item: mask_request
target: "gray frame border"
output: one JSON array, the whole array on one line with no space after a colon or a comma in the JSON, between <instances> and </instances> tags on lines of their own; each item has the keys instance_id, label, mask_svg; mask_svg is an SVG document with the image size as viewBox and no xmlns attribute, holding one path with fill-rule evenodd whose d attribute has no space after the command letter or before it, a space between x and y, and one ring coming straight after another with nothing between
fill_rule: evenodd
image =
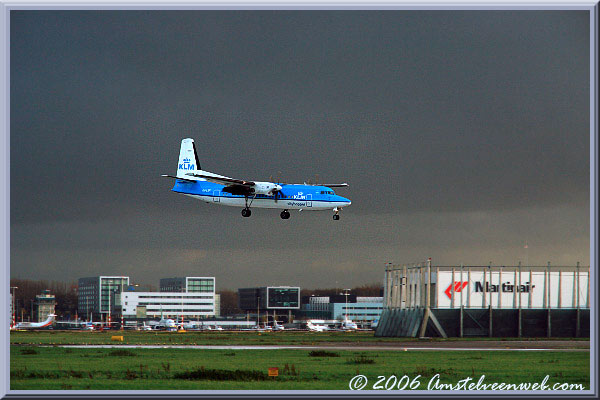
<instances>
[{"instance_id":1,"label":"gray frame border","mask_svg":"<svg viewBox=\"0 0 600 400\"><path fill-rule=\"evenodd\" d=\"M441 1L409 2L384 1L377 3L342 1L319 3L304 1L286 3L281 1L251 2L183 2L176 4L156 2L136 2L86 3L82 2L62 3L43 2L39 3L0 2L0 24L6 36L1 42L0 54L4 57L0 69L3 73L0 86L5 94L0 101L0 121L5 121L1 129L4 139L1 146L6 161L1 164L0 175L5 179L4 190L0 198L0 224L5 227L0 237L1 264L4 268L6 281L10 281L10 111L10 54L9 50L10 30L10 11L15 10L180 10L315 10L412 10L435 11L444 10L485 11L508 10L520 11L535 10L586 10L590 12L590 275L595 285L590 297L590 303L596 305L598 282L597 272L598 256L595 244L597 240L597 170L598 165L597 154L598 137L597 112L598 97L597 80L598 1L569 2L565 1L531 1L522 3L494 2L487 3L483 1L454 3ZM11 391L9 387L10 379L9 368L4 371L4 364L0 373L0 394L5 398L22 398L41 397L54 398L77 397L102 398L118 397L143 398L159 398L164 397L197 398L216 397L223 398L246 397L250 398L279 397L312 397L345 398L350 396L354 398L375 397L417 397L421 398L444 397L508 397L527 394L530 398L565 397L562 392L542 391L519 392L515 391L496 392L486 391L479 392L461 391L427 391L400 393L396 392L335 390L322 391L298 390L283 391L231 390L217 391L140 391L136 390L126 391L68 391ZM596 306L590 316L591 331L590 346L590 390L577 394L568 393L570 398L595 398L598 394L597 382L593 380L598 373L597 342L598 322ZM0 352L7 361L10 354L9 331L0 330L4 344ZM0 296L0 316L8 317L8 296Z\"/></svg>"}]
</instances>

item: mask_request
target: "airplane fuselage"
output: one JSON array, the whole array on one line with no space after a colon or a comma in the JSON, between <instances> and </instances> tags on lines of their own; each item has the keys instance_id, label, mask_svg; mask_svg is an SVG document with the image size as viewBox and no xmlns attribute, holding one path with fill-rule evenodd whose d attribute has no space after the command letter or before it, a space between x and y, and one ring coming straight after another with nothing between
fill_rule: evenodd
<instances>
[{"instance_id":1,"label":"airplane fuselage","mask_svg":"<svg viewBox=\"0 0 600 400\"><path fill-rule=\"evenodd\" d=\"M273 195L259 194L248 196L248 202L254 208L286 209L329 210L346 206L350 204L349 200L341 196L336 195L332 189L324 186L293 184L280 184L282 189ZM208 203L239 207L245 207L247 198L243 195L237 195L224 191L225 185L204 181L191 181L177 180L172 191L190 196Z\"/></svg>"}]
</instances>

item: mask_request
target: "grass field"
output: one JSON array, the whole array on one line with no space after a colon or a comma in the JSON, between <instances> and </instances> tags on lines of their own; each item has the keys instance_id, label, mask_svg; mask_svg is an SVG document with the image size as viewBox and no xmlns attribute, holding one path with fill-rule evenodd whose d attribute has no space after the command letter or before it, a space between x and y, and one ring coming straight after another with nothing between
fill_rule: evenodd
<instances>
[{"instance_id":1,"label":"grass field","mask_svg":"<svg viewBox=\"0 0 600 400\"><path fill-rule=\"evenodd\" d=\"M362 351L322 349L236 350L159 348L155 349L105 348L65 348L51 345L68 344L164 344L259 345L276 344L283 345L396 343L417 340L396 338L375 338L372 332L333 332L323 333L301 332L194 332L178 333L156 332L88 332L34 331L28 332L11 332L10 369L11 390L271 390L348 390L350 379L359 374L365 375L370 383L365 389L371 389L378 376L401 378L405 375L411 380L421 375L419 389L425 390L435 374L440 374L440 383L455 383L470 376L476 381L485 374L485 383L540 383L548 374L550 383L582 384L589 389L589 352L429 351L392 351L376 350ZM267 377L268 367L279 367L279 377ZM112 335L123 335L125 340L121 342L110 341Z\"/></svg>"},{"instance_id":2,"label":"grass field","mask_svg":"<svg viewBox=\"0 0 600 400\"><path fill-rule=\"evenodd\" d=\"M549 383L580 383L589 389L589 352L465 352L461 351L397 352L376 352L332 351L324 353L312 353L308 350L234 350L166 349L104 349L20 346L11 346L11 390L66 390L70 389L123 390L247 390L258 389L263 390L324 389L347 390L350 379L359 373L365 375L372 386L380 375L401 377L406 374L411 380L421 374L419 389L426 389L427 383L437 372L441 382L454 383L471 376L476 381L484 374L486 383L503 383L541 382L547 374L551 377ZM280 374L276 379L266 376L269 367L279 367Z\"/></svg>"},{"instance_id":3,"label":"grass field","mask_svg":"<svg viewBox=\"0 0 600 400\"><path fill-rule=\"evenodd\" d=\"M403 338L375 337L373 332L368 331L342 332L319 332L297 331L268 332L228 331L215 332L207 331L190 331L181 333L161 331L60 331L45 330L43 331L11 331L10 336L11 344L163 344L170 345L174 344L223 345L305 345L328 343L346 343L377 344L411 342L419 341L419 339L411 338ZM115 342L110 340L113 335L124 336L124 342ZM438 339L446 341L464 341L469 339ZM588 343L589 339L569 339ZM474 340L499 340L479 337ZM508 342L515 339L500 339Z\"/></svg>"}]
</instances>

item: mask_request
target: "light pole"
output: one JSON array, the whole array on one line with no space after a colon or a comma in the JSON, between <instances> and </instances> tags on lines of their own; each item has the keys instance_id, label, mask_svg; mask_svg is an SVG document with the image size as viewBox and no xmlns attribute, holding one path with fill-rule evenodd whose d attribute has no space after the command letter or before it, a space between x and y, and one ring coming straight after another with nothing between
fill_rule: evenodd
<instances>
[{"instance_id":1,"label":"light pole","mask_svg":"<svg viewBox=\"0 0 600 400\"><path fill-rule=\"evenodd\" d=\"M344 323L347 323L348 319L347 313L348 309L348 296L351 289L343 289L344 291L344 293L340 293L345 296L345 318Z\"/></svg>"},{"instance_id":2,"label":"light pole","mask_svg":"<svg viewBox=\"0 0 600 400\"><path fill-rule=\"evenodd\" d=\"M14 327L16 322L16 318L15 299L15 292L18 287L14 286L16 287L10 287L11 290L13 290L12 303L13 303L12 312L12 326Z\"/></svg>"},{"instance_id":3,"label":"light pole","mask_svg":"<svg viewBox=\"0 0 600 400\"><path fill-rule=\"evenodd\" d=\"M181 330L183 330L184 320L184 297L183 292L184 294L184 288L182 284L181 291L182 291L181 298Z\"/></svg>"},{"instance_id":4,"label":"light pole","mask_svg":"<svg viewBox=\"0 0 600 400\"><path fill-rule=\"evenodd\" d=\"M258 296L257 309L257 327L260 328L260 296Z\"/></svg>"}]
</instances>

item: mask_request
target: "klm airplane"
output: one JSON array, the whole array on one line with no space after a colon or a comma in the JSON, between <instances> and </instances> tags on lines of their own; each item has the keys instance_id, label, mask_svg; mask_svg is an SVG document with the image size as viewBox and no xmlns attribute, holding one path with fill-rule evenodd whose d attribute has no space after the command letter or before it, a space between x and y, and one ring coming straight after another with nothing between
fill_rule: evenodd
<instances>
[{"instance_id":1,"label":"klm airplane","mask_svg":"<svg viewBox=\"0 0 600 400\"><path fill-rule=\"evenodd\" d=\"M342 208L351 204L350 200L335 194L331 187L347 187L348 183L323 185L291 184L283 184L235 179L202 170L199 161L193 139L188 138L182 140L176 176L166 175L161 176L175 179L175 185L171 190L212 204L242 207L242 217L251 217L251 207L262 208L283 209L280 215L282 219L290 219L289 210L333 210L333 220L339 220L339 212Z\"/></svg>"}]
</instances>

